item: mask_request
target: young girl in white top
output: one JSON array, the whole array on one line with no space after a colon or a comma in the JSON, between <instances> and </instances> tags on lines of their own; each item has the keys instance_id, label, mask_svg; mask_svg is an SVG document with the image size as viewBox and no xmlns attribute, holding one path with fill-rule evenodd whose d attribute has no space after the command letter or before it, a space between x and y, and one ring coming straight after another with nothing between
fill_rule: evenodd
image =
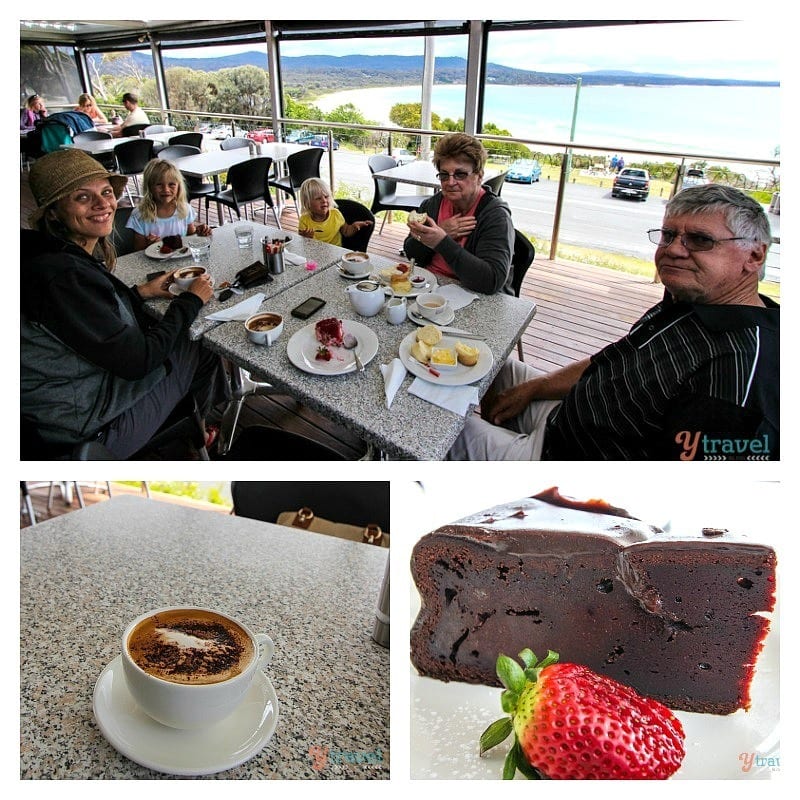
<instances>
[{"instance_id":1,"label":"young girl in white top","mask_svg":"<svg viewBox=\"0 0 800 800\"><path fill-rule=\"evenodd\" d=\"M184 180L179 170L169 161L157 158L150 161L146 166L143 173L144 194L139 204L131 214L126 226L134 230L134 246L136 250L141 250L167 236L180 236L196 234L204 236L211 235L211 229L205 224L195 224L196 215L187 198Z\"/></svg>"}]
</instances>

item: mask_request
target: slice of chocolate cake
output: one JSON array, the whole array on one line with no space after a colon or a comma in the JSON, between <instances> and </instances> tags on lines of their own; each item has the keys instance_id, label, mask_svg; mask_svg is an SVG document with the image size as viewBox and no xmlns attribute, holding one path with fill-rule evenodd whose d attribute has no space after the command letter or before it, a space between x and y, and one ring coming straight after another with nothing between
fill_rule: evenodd
<instances>
[{"instance_id":1,"label":"slice of chocolate cake","mask_svg":"<svg viewBox=\"0 0 800 800\"><path fill-rule=\"evenodd\" d=\"M676 709L721 714L748 707L750 683L775 601L775 552L769 547L717 529L705 529L690 537L668 534L600 501L572 502L554 490L482 512L441 528L422 538L413 549L411 571L421 596L421 609L411 632L411 658L421 676L500 686L494 667L499 653L514 656L527 646L542 657L548 649L559 652L561 661L582 663Z\"/></svg>"}]
</instances>

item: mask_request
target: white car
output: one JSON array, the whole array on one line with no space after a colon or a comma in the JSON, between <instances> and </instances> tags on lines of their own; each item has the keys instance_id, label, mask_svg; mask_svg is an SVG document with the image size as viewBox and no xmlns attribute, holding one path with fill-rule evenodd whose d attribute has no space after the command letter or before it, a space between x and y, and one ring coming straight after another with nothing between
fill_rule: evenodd
<instances>
[{"instance_id":1,"label":"white car","mask_svg":"<svg viewBox=\"0 0 800 800\"><path fill-rule=\"evenodd\" d=\"M234 128L229 124L222 124L220 125L216 125L209 131L208 135L213 139L222 140L234 137L244 137L245 133L246 132L237 126Z\"/></svg>"},{"instance_id":2,"label":"white car","mask_svg":"<svg viewBox=\"0 0 800 800\"><path fill-rule=\"evenodd\" d=\"M398 165L404 165L417 160L416 154L406 149L395 149L392 154Z\"/></svg>"},{"instance_id":3,"label":"white car","mask_svg":"<svg viewBox=\"0 0 800 800\"><path fill-rule=\"evenodd\" d=\"M710 181L705 175L704 170L697 168L688 168L686 171L682 184L682 188L687 188L693 186L708 184Z\"/></svg>"}]
</instances>

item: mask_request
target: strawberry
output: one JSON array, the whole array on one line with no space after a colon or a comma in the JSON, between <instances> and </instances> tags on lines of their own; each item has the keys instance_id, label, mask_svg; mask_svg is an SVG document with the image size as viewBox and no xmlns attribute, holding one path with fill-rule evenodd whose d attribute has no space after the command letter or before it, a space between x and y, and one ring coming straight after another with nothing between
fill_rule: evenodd
<instances>
[{"instance_id":1,"label":"strawberry","mask_svg":"<svg viewBox=\"0 0 800 800\"><path fill-rule=\"evenodd\" d=\"M513 779L517 769L528 778L573 779L667 779L679 768L685 753L683 727L667 707L610 678L598 674L583 665L558 662L559 655L551 651L541 661L527 648L518 655L524 666L502 654L497 659L497 674L505 688L501 696L502 709L511 716L501 718L487 728L479 739L481 755L507 738L513 729L514 743L505 760L502 778Z\"/></svg>"}]
</instances>

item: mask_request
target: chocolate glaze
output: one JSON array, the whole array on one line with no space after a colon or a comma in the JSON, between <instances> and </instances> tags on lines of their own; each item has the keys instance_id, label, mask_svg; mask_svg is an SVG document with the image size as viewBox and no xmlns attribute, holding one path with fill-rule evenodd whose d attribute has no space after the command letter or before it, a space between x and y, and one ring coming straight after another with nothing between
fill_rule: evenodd
<instances>
[{"instance_id":1,"label":"chocolate glaze","mask_svg":"<svg viewBox=\"0 0 800 800\"><path fill-rule=\"evenodd\" d=\"M772 549L723 530L710 539L700 528L695 536L669 534L599 501L565 501L554 489L539 495L489 509L441 528L417 542L412 558L412 570L423 604L412 631L412 660L421 674L438 678L499 685L494 671L497 654L515 655L525 646L543 655L548 648L561 652L562 660L584 663L676 708L728 713L749 704L749 681L769 621L759 614L773 609L775 555Z\"/></svg>"}]
</instances>

